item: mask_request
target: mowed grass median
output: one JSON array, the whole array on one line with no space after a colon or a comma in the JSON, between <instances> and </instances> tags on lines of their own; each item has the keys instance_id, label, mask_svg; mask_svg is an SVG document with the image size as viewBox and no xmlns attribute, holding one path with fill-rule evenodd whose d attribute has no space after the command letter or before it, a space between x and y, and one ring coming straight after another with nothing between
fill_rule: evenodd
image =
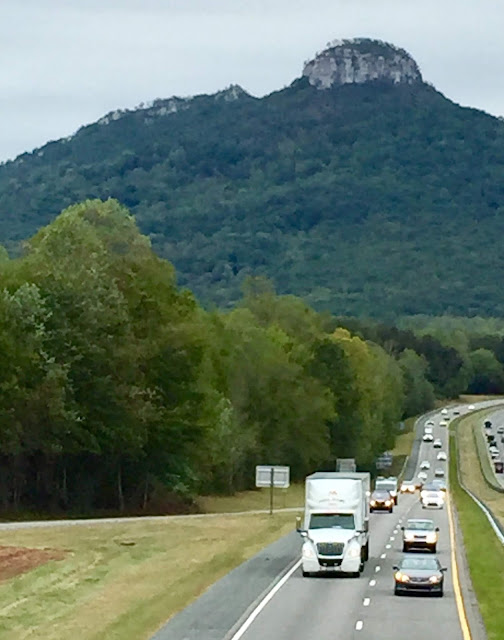
<instances>
[{"instance_id":1,"label":"mowed grass median","mask_svg":"<svg viewBox=\"0 0 504 640\"><path fill-rule=\"evenodd\" d=\"M450 490L455 503L470 571L471 578L489 640L502 640L504 625L504 609L502 602L504 595L504 547L498 539L483 512L467 493L460 487L457 480L455 440L452 436L450 446ZM504 495L491 490L486 484L481 473L471 429L482 421L482 414L477 415L458 420L458 443L461 475L464 483L471 491L490 506L495 514L504 514Z\"/></svg>"},{"instance_id":2,"label":"mowed grass median","mask_svg":"<svg viewBox=\"0 0 504 640\"><path fill-rule=\"evenodd\" d=\"M65 556L0 583L0 639L5 640L67 640L76 636L81 640L140 640L149 638L168 619L204 592L210 585L274 540L293 530L296 512L280 512L273 515L263 514L197 516L110 524L83 525L0 531L0 545L63 551ZM236 497L235 511L248 510L250 500Z\"/></svg>"}]
</instances>

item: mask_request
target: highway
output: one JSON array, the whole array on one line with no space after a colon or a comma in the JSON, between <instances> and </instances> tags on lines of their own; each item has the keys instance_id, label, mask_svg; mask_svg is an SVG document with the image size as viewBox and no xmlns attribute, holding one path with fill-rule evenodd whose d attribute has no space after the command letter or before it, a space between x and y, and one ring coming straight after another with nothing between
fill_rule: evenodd
<instances>
[{"instance_id":1,"label":"highway","mask_svg":"<svg viewBox=\"0 0 504 640\"><path fill-rule=\"evenodd\" d=\"M446 507L441 510L422 509L417 494L401 494L393 513L371 513L370 529L371 533L370 559L360 579L334 575L303 578L299 566L251 623L247 622L231 636L232 640L305 640L312 637L318 640L350 639L373 640L424 640L433 636L445 640L464 640L470 636L464 635L458 611L453 581L453 571L448 511ZM417 595L393 596L393 566L402 555L402 542L400 526L410 518L431 518L440 529L440 535L437 554L443 566L449 567L445 577L445 594L443 598ZM448 463L435 460L439 450L448 451L448 429L438 425L442 416L438 414L429 417L434 420L433 436L442 439L443 449L433 449L433 443L421 443L418 461L427 460L432 464L427 477L431 480L437 467L447 468Z\"/></svg>"}]
</instances>

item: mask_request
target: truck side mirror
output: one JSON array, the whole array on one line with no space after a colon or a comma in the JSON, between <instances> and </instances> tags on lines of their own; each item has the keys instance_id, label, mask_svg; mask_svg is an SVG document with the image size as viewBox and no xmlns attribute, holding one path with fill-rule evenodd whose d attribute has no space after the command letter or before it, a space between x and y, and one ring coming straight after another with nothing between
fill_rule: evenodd
<instances>
[{"instance_id":1,"label":"truck side mirror","mask_svg":"<svg viewBox=\"0 0 504 640\"><path fill-rule=\"evenodd\" d=\"M299 532L301 528L301 519L298 515L296 518L296 530Z\"/></svg>"},{"instance_id":2,"label":"truck side mirror","mask_svg":"<svg viewBox=\"0 0 504 640\"><path fill-rule=\"evenodd\" d=\"M302 538L308 538L308 532L306 530L298 529L298 533L300 534Z\"/></svg>"},{"instance_id":3,"label":"truck side mirror","mask_svg":"<svg viewBox=\"0 0 504 640\"><path fill-rule=\"evenodd\" d=\"M401 526L401 530L404 531L405 530L404 526Z\"/></svg>"},{"instance_id":4,"label":"truck side mirror","mask_svg":"<svg viewBox=\"0 0 504 640\"><path fill-rule=\"evenodd\" d=\"M435 530L437 532L440 530L439 527L436 527Z\"/></svg>"},{"instance_id":5,"label":"truck side mirror","mask_svg":"<svg viewBox=\"0 0 504 640\"><path fill-rule=\"evenodd\" d=\"M391 568L395 571L398 571L399 569L400 568L396 565L395 565Z\"/></svg>"}]
</instances>

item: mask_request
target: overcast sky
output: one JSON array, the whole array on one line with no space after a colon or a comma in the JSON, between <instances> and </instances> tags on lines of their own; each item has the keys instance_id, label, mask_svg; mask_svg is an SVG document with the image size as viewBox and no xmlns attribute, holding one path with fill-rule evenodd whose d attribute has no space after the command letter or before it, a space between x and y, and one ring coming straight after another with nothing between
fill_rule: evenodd
<instances>
[{"instance_id":1,"label":"overcast sky","mask_svg":"<svg viewBox=\"0 0 504 640\"><path fill-rule=\"evenodd\" d=\"M212 93L235 83L257 97L288 85L301 74L303 63L334 38L371 37L384 40L406 49L418 63L425 79L458 104L477 107L495 115L504 115L504 2L498 0L63 0L0 0L0 160L5 160L70 134L116 108L130 108L157 98Z\"/></svg>"}]
</instances>

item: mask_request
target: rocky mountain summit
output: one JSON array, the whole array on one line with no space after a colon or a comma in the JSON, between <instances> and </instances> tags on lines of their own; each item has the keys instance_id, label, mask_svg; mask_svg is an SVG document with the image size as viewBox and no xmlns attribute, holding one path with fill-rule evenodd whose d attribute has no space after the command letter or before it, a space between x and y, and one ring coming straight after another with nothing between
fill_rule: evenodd
<instances>
[{"instance_id":1,"label":"rocky mountain summit","mask_svg":"<svg viewBox=\"0 0 504 640\"><path fill-rule=\"evenodd\" d=\"M337 40L330 43L326 49L312 60L306 63L303 70L303 76L308 78L310 84L320 89L327 89L335 85L354 84L361 84L374 81L384 81L394 84L422 82L422 77L418 66L412 57L404 50L393 45L376 40L361 38L347 40Z\"/></svg>"}]
</instances>

